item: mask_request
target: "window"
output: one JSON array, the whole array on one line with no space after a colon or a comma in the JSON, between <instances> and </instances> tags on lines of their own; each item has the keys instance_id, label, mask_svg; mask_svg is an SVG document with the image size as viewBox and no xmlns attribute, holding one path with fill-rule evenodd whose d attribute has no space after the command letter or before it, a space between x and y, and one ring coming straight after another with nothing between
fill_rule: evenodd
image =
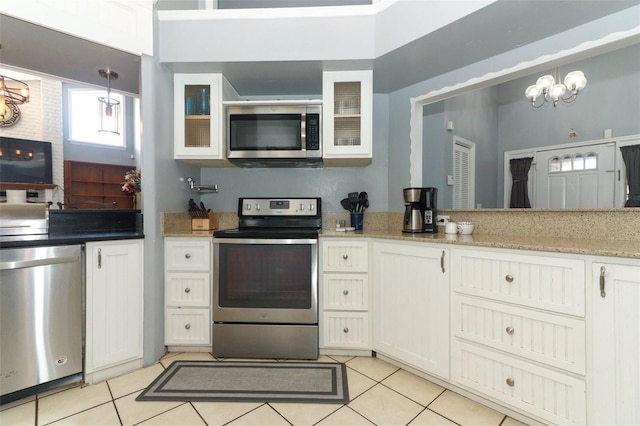
<instances>
[{"instance_id":1,"label":"window","mask_svg":"<svg viewBox=\"0 0 640 426\"><path fill-rule=\"evenodd\" d=\"M100 126L99 106L98 97L107 97L106 91L94 89L72 88L68 90L69 134L69 139L74 142L86 143L119 148L125 148L124 129L123 117L125 114L125 107L124 96L111 92L111 97L120 102L120 120L118 127L120 134L105 132L99 132Z\"/></svg>"},{"instance_id":2,"label":"window","mask_svg":"<svg viewBox=\"0 0 640 426\"><path fill-rule=\"evenodd\" d=\"M584 170L592 170L597 169L597 153L592 152L584 154L579 153L572 155L566 154L561 157L557 156L554 156L549 159L549 173L570 172Z\"/></svg>"}]
</instances>

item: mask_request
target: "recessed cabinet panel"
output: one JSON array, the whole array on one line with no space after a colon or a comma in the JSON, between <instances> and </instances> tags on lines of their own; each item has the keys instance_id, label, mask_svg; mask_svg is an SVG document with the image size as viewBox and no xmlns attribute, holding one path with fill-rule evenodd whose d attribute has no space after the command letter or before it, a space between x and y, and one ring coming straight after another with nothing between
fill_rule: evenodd
<instances>
[{"instance_id":1,"label":"recessed cabinet panel","mask_svg":"<svg viewBox=\"0 0 640 426\"><path fill-rule=\"evenodd\" d=\"M352 348L356 348L369 349L369 317L368 313L339 312L325 312L323 316L324 328L324 347Z\"/></svg>"},{"instance_id":2,"label":"recessed cabinet panel","mask_svg":"<svg viewBox=\"0 0 640 426\"><path fill-rule=\"evenodd\" d=\"M165 303L170 306L184 307L191 306L208 306L210 302L211 275L208 273L175 272L166 274L166 299Z\"/></svg>"},{"instance_id":3,"label":"recessed cabinet panel","mask_svg":"<svg viewBox=\"0 0 640 426\"><path fill-rule=\"evenodd\" d=\"M454 340L452 348L452 378L455 383L472 389L501 404L506 404L545 420L553 424L565 424L586 425L586 412L585 381L563 374L492 351Z\"/></svg>"},{"instance_id":4,"label":"recessed cabinet panel","mask_svg":"<svg viewBox=\"0 0 640 426\"><path fill-rule=\"evenodd\" d=\"M368 274L324 274L323 279L323 297L325 309L356 310L368 311L368 305L369 295L368 286Z\"/></svg>"},{"instance_id":5,"label":"recessed cabinet panel","mask_svg":"<svg viewBox=\"0 0 640 426\"><path fill-rule=\"evenodd\" d=\"M352 241L332 241L323 245L323 270L327 271L342 272L368 272L368 242L354 240Z\"/></svg>"},{"instance_id":6,"label":"recessed cabinet panel","mask_svg":"<svg viewBox=\"0 0 640 426\"><path fill-rule=\"evenodd\" d=\"M208 239L185 239L181 240L173 240L171 244L166 245L166 268L170 271L178 270L185 271L209 271L211 262L211 251L210 247L211 243Z\"/></svg>"},{"instance_id":7,"label":"recessed cabinet panel","mask_svg":"<svg viewBox=\"0 0 640 426\"><path fill-rule=\"evenodd\" d=\"M211 331L210 313L208 309L184 309L172 308L166 310L165 341L165 345L209 345L211 342Z\"/></svg>"}]
</instances>

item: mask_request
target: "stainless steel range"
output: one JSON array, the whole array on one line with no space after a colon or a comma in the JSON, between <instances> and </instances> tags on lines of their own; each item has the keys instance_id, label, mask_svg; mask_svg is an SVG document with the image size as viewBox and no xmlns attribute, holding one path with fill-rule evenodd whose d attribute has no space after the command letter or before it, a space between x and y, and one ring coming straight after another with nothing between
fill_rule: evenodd
<instances>
[{"instance_id":1,"label":"stainless steel range","mask_svg":"<svg viewBox=\"0 0 640 426\"><path fill-rule=\"evenodd\" d=\"M214 231L213 328L213 356L224 357L312 359L318 358L318 235L322 222L320 198L240 198L238 205L239 229Z\"/></svg>"}]
</instances>

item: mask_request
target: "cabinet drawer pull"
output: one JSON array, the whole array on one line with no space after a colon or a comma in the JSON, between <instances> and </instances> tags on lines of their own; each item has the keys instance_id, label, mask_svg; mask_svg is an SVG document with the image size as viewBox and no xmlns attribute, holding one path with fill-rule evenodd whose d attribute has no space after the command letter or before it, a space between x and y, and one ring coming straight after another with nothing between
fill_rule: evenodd
<instances>
[{"instance_id":1,"label":"cabinet drawer pull","mask_svg":"<svg viewBox=\"0 0 640 426\"><path fill-rule=\"evenodd\" d=\"M605 276L606 268L603 266L601 266L600 271L600 278L599 282L600 286L600 294L601 298L605 298L606 297L605 286Z\"/></svg>"},{"instance_id":2,"label":"cabinet drawer pull","mask_svg":"<svg viewBox=\"0 0 640 426\"><path fill-rule=\"evenodd\" d=\"M505 279L508 283L512 283L514 281L514 277L511 275L507 275L506 274Z\"/></svg>"},{"instance_id":3,"label":"cabinet drawer pull","mask_svg":"<svg viewBox=\"0 0 640 426\"><path fill-rule=\"evenodd\" d=\"M343 289L343 295L345 295L345 296L349 294L349 291L345 289L344 291Z\"/></svg>"},{"instance_id":4,"label":"cabinet drawer pull","mask_svg":"<svg viewBox=\"0 0 640 426\"><path fill-rule=\"evenodd\" d=\"M187 288L184 289L185 293L190 293L191 289L187 287Z\"/></svg>"},{"instance_id":5,"label":"cabinet drawer pull","mask_svg":"<svg viewBox=\"0 0 640 426\"><path fill-rule=\"evenodd\" d=\"M505 330L507 334L512 335L514 334L514 328L509 326L508 328L507 326Z\"/></svg>"},{"instance_id":6,"label":"cabinet drawer pull","mask_svg":"<svg viewBox=\"0 0 640 426\"><path fill-rule=\"evenodd\" d=\"M445 273L445 267L444 263L445 259L445 251L443 250L441 255L440 264L442 273Z\"/></svg>"},{"instance_id":7,"label":"cabinet drawer pull","mask_svg":"<svg viewBox=\"0 0 640 426\"><path fill-rule=\"evenodd\" d=\"M347 260L349 256L347 255L349 254L343 254L342 256L343 260Z\"/></svg>"},{"instance_id":8,"label":"cabinet drawer pull","mask_svg":"<svg viewBox=\"0 0 640 426\"><path fill-rule=\"evenodd\" d=\"M349 328L345 327L343 330L344 333L348 333L349 332Z\"/></svg>"},{"instance_id":9,"label":"cabinet drawer pull","mask_svg":"<svg viewBox=\"0 0 640 426\"><path fill-rule=\"evenodd\" d=\"M191 328L190 322L189 324L188 322L185 326L185 329L188 330Z\"/></svg>"},{"instance_id":10,"label":"cabinet drawer pull","mask_svg":"<svg viewBox=\"0 0 640 426\"><path fill-rule=\"evenodd\" d=\"M511 387L512 387L516 384L515 383L513 378L507 378L506 380L506 384Z\"/></svg>"},{"instance_id":11,"label":"cabinet drawer pull","mask_svg":"<svg viewBox=\"0 0 640 426\"><path fill-rule=\"evenodd\" d=\"M186 259L190 259L191 256L190 253L185 253L185 257Z\"/></svg>"}]
</instances>

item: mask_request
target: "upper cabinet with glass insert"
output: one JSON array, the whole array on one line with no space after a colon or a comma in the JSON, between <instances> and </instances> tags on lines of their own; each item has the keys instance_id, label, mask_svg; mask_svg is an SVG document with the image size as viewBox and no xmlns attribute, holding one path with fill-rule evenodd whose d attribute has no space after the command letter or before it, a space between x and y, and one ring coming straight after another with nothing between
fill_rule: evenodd
<instances>
[{"instance_id":1,"label":"upper cabinet with glass insert","mask_svg":"<svg viewBox=\"0 0 640 426\"><path fill-rule=\"evenodd\" d=\"M222 101L237 99L238 95L222 74L174 74L174 158L202 166L213 165L221 165L226 163L224 144L224 125Z\"/></svg>"},{"instance_id":2,"label":"upper cabinet with glass insert","mask_svg":"<svg viewBox=\"0 0 640 426\"><path fill-rule=\"evenodd\" d=\"M323 156L324 164L328 166L364 166L370 164L372 157L372 99L373 95L372 86L373 71L369 70L362 71L332 71L323 73Z\"/></svg>"}]
</instances>

